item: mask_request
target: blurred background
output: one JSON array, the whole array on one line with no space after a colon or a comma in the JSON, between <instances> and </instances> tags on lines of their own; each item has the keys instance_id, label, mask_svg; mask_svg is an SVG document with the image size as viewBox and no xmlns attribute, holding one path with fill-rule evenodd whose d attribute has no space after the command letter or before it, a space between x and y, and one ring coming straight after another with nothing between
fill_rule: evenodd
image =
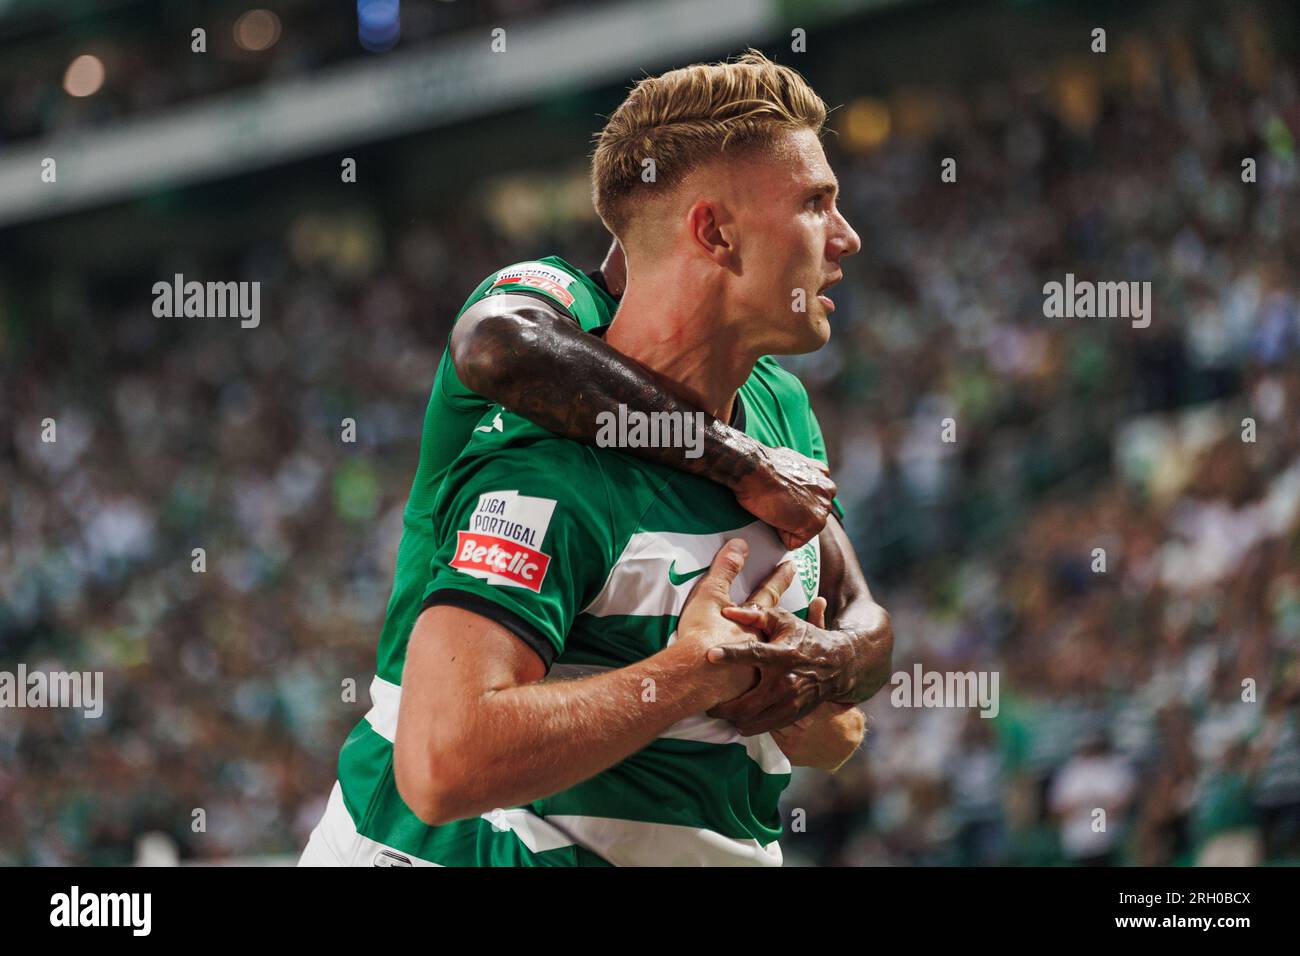
<instances>
[{"instance_id":1,"label":"blurred background","mask_svg":"<svg viewBox=\"0 0 1300 956\"><path fill-rule=\"evenodd\" d=\"M864 252L846 263L829 347L787 364L805 380L823 424L852 535L877 599L894 614L896 670L997 671L1001 713L890 707L888 686L870 704L867 744L837 776L797 772L784 806L807 811L807 830L782 837L788 865L1300 863L1300 248L1298 12L1294 2L751 0L602 3L592 0L188 2L184 0L0 0L0 670L104 670L106 713L0 709L0 864L294 861L330 792L339 745L363 713L428 391L454 314L478 282L498 266L551 253L595 269L609 241L589 204L590 139L638 76L757 47L802 72L833 107L827 149ZM1042 285L1065 276L1152 282L1152 321L1044 318ZM154 318L152 284L187 279L261 282L261 321ZM940 419L958 421L957 443L938 441ZM939 181L943 158L957 158L957 183ZM1095 806L1108 808L1106 833L1088 826ZM338 440L345 417L357 421L355 445ZM190 571L194 547L206 548L207 573ZM57 421L57 442L40 441L44 418ZM44 157L57 160L57 181L41 181ZM341 182L343 159L356 160L356 183Z\"/></svg>"}]
</instances>

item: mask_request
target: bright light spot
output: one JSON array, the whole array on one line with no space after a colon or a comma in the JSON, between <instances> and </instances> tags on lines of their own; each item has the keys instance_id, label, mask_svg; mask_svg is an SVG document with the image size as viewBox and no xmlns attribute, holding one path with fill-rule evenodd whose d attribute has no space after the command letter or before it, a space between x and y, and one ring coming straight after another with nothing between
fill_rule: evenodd
<instances>
[{"instance_id":1,"label":"bright light spot","mask_svg":"<svg viewBox=\"0 0 1300 956\"><path fill-rule=\"evenodd\" d=\"M874 149L879 146L888 138L891 128L891 116L888 107L880 101L869 97L864 97L853 102L847 109L843 129L850 146L856 150L863 151Z\"/></svg>"},{"instance_id":2,"label":"bright light spot","mask_svg":"<svg viewBox=\"0 0 1300 956\"><path fill-rule=\"evenodd\" d=\"M357 0L358 28L358 38L362 47L373 52L382 52L395 46L400 35L400 0Z\"/></svg>"},{"instance_id":3,"label":"bright light spot","mask_svg":"<svg viewBox=\"0 0 1300 956\"><path fill-rule=\"evenodd\" d=\"M281 22L274 12L263 9L254 9L246 12L239 17L234 26L234 40L241 49L254 52L264 51L276 43L281 33Z\"/></svg>"},{"instance_id":4,"label":"bright light spot","mask_svg":"<svg viewBox=\"0 0 1300 956\"><path fill-rule=\"evenodd\" d=\"M105 69L101 60L94 55L84 54L72 60L65 74L64 85L65 92L74 97L84 97L92 95L99 91L105 78Z\"/></svg>"}]
</instances>

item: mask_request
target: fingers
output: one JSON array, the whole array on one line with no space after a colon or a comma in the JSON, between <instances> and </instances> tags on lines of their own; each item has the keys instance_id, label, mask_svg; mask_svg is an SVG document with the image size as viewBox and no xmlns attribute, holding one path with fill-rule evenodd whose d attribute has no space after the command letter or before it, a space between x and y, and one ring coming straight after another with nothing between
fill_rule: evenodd
<instances>
[{"instance_id":1,"label":"fingers","mask_svg":"<svg viewBox=\"0 0 1300 956\"><path fill-rule=\"evenodd\" d=\"M752 736L787 727L810 715L819 705L815 682L799 681L787 674L780 678L769 678L760 682L759 686L745 695L747 706L743 711L736 707L730 719L742 736ZM738 697L734 703L738 703L743 699ZM731 706L729 701L724 707Z\"/></svg>"},{"instance_id":2,"label":"fingers","mask_svg":"<svg viewBox=\"0 0 1300 956\"><path fill-rule=\"evenodd\" d=\"M787 550L796 550L821 533L824 529L832 513L831 502L836 492L834 483L826 479L829 486L825 500L816 500L804 505L802 510L790 516L783 527L778 528L778 534Z\"/></svg>"},{"instance_id":3,"label":"fingers","mask_svg":"<svg viewBox=\"0 0 1300 956\"><path fill-rule=\"evenodd\" d=\"M748 554L748 544L742 539L736 538L727 541L715 556L707 573L701 577L689 595L687 605L695 600L697 596L704 596L717 605L731 604L730 589L732 583L743 567Z\"/></svg>"},{"instance_id":4,"label":"fingers","mask_svg":"<svg viewBox=\"0 0 1300 956\"><path fill-rule=\"evenodd\" d=\"M735 698L718 704L706 712L707 716L735 723L737 718L748 719L770 706L766 691L761 680L759 684Z\"/></svg>"},{"instance_id":5,"label":"fingers","mask_svg":"<svg viewBox=\"0 0 1300 956\"><path fill-rule=\"evenodd\" d=\"M755 589L746 600L746 605L755 605L765 608L774 607L779 603L780 599L792 582L795 572L795 563L791 561L785 561L776 567Z\"/></svg>"},{"instance_id":6,"label":"fingers","mask_svg":"<svg viewBox=\"0 0 1300 956\"><path fill-rule=\"evenodd\" d=\"M708 716L726 720L733 724L742 736L748 737L788 727L813 713L819 705L815 693L810 687L792 695L781 681L765 679L756 687L736 698L718 705L708 712Z\"/></svg>"},{"instance_id":7,"label":"fingers","mask_svg":"<svg viewBox=\"0 0 1300 956\"><path fill-rule=\"evenodd\" d=\"M810 624L820 629L825 629L825 611L827 604L826 599L819 595L810 602L808 609L807 619Z\"/></svg>"},{"instance_id":8,"label":"fingers","mask_svg":"<svg viewBox=\"0 0 1300 956\"><path fill-rule=\"evenodd\" d=\"M806 538L801 535L790 531L778 530L778 535L783 545L787 551L795 551L802 547L811 538Z\"/></svg>"},{"instance_id":9,"label":"fingers","mask_svg":"<svg viewBox=\"0 0 1300 956\"><path fill-rule=\"evenodd\" d=\"M744 663L756 666L786 666L794 659L790 648L755 640L714 646L707 651L706 658L710 663ZM737 608L726 608L724 612L732 610L745 610Z\"/></svg>"},{"instance_id":10,"label":"fingers","mask_svg":"<svg viewBox=\"0 0 1300 956\"><path fill-rule=\"evenodd\" d=\"M757 628L772 639L799 625L798 619L786 609L778 607L760 607L752 605L724 607L721 611L725 617L743 625Z\"/></svg>"},{"instance_id":11,"label":"fingers","mask_svg":"<svg viewBox=\"0 0 1300 956\"><path fill-rule=\"evenodd\" d=\"M818 705L815 697L799 703L788 703L769 709L753 719L736 723L737 730L743 737L749 737L778 730L791 725L809 715Z\"/></svg>"},{"instance_id":12,"label":"fingers","mask_svg":"<svg viewBox=\"0 0 1300 956\"><path fill-rule=\"evenodd\" d=\"M739 728L743 724L747 724L774 705L775 701L771 681L760 681L759 684L737 697L719 704L707 712L708 716L728 721Z\"/></svg>"}]
</instances>

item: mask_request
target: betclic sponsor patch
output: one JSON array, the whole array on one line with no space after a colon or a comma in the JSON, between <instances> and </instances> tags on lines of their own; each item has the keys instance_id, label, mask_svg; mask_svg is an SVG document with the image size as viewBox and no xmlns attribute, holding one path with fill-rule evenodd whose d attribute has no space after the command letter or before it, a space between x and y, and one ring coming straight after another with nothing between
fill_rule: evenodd
<instances>
[{"instance_id":1,"label":"betclic sponsor patch","mask_svg":"<svg viewBox=\"0 0 1300 956\"><path fill-rule=\"evenodd\" d=\"M523 587L539 594L551 557L541 549L557 500L520 495L516 489L483 493L469 519L469 529L457 531L456 552L449 565L461 572L498 586Z\"/></svg>"},{"instance_id":2,"label":"betclic sponsor patch","mask_svg":"<svg viewBox=\"0 0 1300 956\"><path fill-rule=\"evenodd\" d=\"M573 276L558 268L539 262L526 262L505 268L493 279L490 290L507 285L523 285L544 293L553 298L567 308L574 303L574 295L568 291L569 285L575 281Z\"/></svg>"}]
</instances>

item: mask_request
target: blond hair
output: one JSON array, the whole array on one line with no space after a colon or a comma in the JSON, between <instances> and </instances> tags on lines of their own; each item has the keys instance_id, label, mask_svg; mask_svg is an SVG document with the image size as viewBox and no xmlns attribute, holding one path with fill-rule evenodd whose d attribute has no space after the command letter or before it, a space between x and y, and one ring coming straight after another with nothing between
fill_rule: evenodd
<instances>
[{"instance_id":1,"label":"blond hair","mask_svg":"<svg viewBox=\"0 0 1300 956\"><path fill-rule=\"evenodd\" d=\"M807 127L820 134L826 120L827 106L796 70L778 65L753 48L731 62L692 65L638 81L598 135L592 163L593 198L596 210L610 231L623 240L638 208L655 196L663 196L704 163L728 151L733 155L770 144L783 132ZM643 180L646 159L653 160L654 181Z\"/></svg>"}]
</instances>

